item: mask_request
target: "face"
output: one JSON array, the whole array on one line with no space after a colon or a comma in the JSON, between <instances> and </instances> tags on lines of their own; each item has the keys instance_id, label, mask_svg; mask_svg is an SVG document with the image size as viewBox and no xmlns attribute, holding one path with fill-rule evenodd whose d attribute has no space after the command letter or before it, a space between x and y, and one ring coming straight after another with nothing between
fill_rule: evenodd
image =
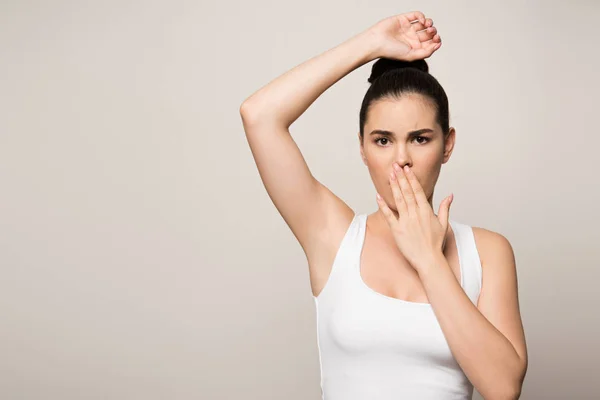
<instances>
[{"instance_id":1,"label":"face","mask_svg":"<svg viewBox=\"0 0 600 400\"><path fill-rule=\"evenodd\" d=\"M389 176L393 168L393 163L397 162L401 167L408 164L417 177L431 205L435 186L441 169L441 165L447 162L452 152L455 140L455 129L451 128L445 142L442 130L436 121L435 108L420 95L414 94L404 94L400 100L394 99L381 100L371 104L368 113L364 129L364 140L360 147L361 155L366 166L367 166L377 192L382 196L390 209L397 211L390 185Z\"/></svg>"}]
</instances>

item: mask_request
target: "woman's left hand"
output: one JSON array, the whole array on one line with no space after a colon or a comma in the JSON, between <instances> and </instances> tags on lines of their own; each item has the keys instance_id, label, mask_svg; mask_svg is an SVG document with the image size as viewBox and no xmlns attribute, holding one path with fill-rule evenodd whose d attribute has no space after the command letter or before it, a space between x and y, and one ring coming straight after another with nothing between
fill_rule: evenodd
<instances>
[{"instance_id":1,"label":"woman's left hand","mask_svg":"<svg viewBox=\"0 0 600 400\"><path fill-rule=\"evenodd\" d=\"M411 61L428 58L441 47L441 38L431 18L426 18L422 12L418 11L415 11L391 16L380 21L373 26L369 28L369 32L375 36L378 47L376 57L395 59L405 61Z\"/></svg>"},{"instance_id":2,"label":"woman's left hand","mask_svg":"<svg viewBox=\"0 0 600 400\"><path fill-rule=\"evenodd\" d=\"M378 197L377 201L388 223L398 247L409 263L419 274L421 268L427 267L437 254L443 253L449 222L449 209L453 199L452 194L443 200L440 205L438 215L435 215L416 176L407 165L403 170L394 162L394 171L390 175L389 180L398 214L398 219L382 198Z\"/></svg>"}]
</instances>

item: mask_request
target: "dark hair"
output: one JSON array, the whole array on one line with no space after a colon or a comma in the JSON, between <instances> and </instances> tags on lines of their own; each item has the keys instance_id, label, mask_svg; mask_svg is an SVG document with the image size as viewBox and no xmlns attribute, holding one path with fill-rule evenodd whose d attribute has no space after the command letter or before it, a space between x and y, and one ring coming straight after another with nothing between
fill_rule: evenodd
<instances>
[{"instance_id":1,"label":"dark hair","mask_svg":"<svg viewBox=\"0 0 600 400\"><path fill-rule=\"evenodd\" d=\"M440 126L445 138L449 130L449 109L447 95L438 81L429 72L428 65L424 59L412 61L403 61L394 59L380 58L373 64L371 74L368 80L371 85L366 93L361 106L359 117L361 140L364 140L364 128L369 107L373 102L383 98L400 98L403 94L414 93L423 95L436 109L436 120Z\"/></svg>"}]
</instances>

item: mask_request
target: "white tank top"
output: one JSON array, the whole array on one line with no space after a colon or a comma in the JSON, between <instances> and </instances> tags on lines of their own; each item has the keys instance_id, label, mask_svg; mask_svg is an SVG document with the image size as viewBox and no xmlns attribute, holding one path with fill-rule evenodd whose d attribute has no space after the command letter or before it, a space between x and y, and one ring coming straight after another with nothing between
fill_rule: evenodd
<instances>
[{"instance_id":1,"label":"white tank top","mask_svg":"<svg viewBox=\"0 0 600 400\"><path fill-rule=\"evenodd\" d=\"M373 290L361 279L359 262L365 237L367 214L355 214L338 250L326 285L314 300L316 305L317 337L321 374L322 400L423 400L472 399L473 387L453 356L430 303L411 302L389 297ZM451 220L448 220L454 232L460 267L461 287L476 306L482 284L482 269L471 226Z\"/></svg>"}]
</instances>

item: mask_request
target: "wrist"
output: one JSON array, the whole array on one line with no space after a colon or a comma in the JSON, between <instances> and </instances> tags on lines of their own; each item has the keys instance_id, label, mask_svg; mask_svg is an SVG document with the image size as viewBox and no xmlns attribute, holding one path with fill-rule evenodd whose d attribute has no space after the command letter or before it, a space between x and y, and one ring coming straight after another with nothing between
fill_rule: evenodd
<instances>
[{"instance_id":1,"label":"wrist","mask_svg":"<svg viewBox=\"0 0 600 400\"><path fill-rule=\"evenodd\" d=\"M449 267L448 261L442 252L435 252L418 264L416 269L420 277L423 277L432 271L441 268L445 266Z\"/></svg>"},{"instance_id":2,"label":"wrist","mask_svg":"<svg viewBox=\"0 0 600 400\"><path fill-rule=\"evenodd\" d=\"M356 36L356 39L360 41L361 45L364 50L365 58L365 63L369 62L376 59L380 57L380 49L381 41L378 35L371 29L367 29Z\"/></svg>"}]
</instances>

